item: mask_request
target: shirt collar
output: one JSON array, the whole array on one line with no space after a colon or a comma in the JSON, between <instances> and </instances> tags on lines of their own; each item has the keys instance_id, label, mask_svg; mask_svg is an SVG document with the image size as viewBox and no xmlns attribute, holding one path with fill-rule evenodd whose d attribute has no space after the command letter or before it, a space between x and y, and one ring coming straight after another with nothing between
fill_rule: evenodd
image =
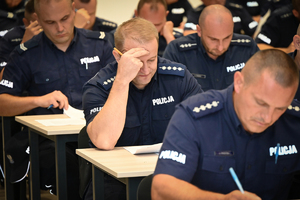
<instances>
[{"instance_id":1,"label":"shirt collar","mask_svg":"<svg viewBox=\"0 0 300 200\"><path fill-rule=\"evenodd\" d=\"M71 42L70 43L69 47L68 46L68 50L70 46L74 43L76 42L78 36L76 35L78 35L78 31L76 27L74 27L74 36ZM46 42L51 46L57 48L55 44L48 38L44 32L42 33L43 35L43 37Z\"/></svg>"}]
</instances>

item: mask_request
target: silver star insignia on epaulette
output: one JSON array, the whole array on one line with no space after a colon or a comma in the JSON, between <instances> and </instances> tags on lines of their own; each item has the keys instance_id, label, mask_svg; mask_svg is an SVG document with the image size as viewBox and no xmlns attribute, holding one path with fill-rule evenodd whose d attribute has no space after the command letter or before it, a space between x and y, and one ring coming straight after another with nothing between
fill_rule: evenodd
<instances>
[{"instance_id":1,"label":"silver star insignia on epaulette","mask_svg":"<svg viewBox=\"0 0 300 200\"><path fill-rule=\"evenodd\" d=\"M110 78L103 82L103 85L107 85L111 83L115 80L115 76L112 78Z\"/></svg>"},{"instance_id":2,"label":"silver star insignia on epaulette","mask_svg":"<svg viewBox=\"0 0 300 200\"><path fill-rule=\"evenodd\" d=\"M236 40L231 40L232 42L243 43L248 43L252 41L248 39L238 39Z\"/></svg>"},{"instance_id":3,"label":"silver star insignia on epaulette","mask_svg":"<svg viewBox=\"0 0 300 200\"><path fill-rule=\"evenodd\" d=\"M165 70L172 70L176 71L176 70L180 71L185 70L183 68L174 66L175 67L167 66L163 66L161 67L160 68L160 69Z\"/></svg>"},{"instance_id":4,"label":"silver star insignia on epaulette","mask_svg":"<svg viewBox=\"0 0 300 200\"><path fill-rule=\"evenodd\" d=\"M199 113L201 111L205 111L207 109L211 109L213 107L217 107L219 103L219 101L213 101L210 105L210 103L205 104L207 105L202 105L199 107L195 107L193 110L193 112Z\"/></svg>"},{"instance_id":5,"label":"silver star insignia on epaulette","mask_svg":"<svg viewBox=\"0 0 300 200\"><path fill-rule=\"evenodd\" d=\"M289 110L293 110L293 109L298 112L300 111L300 108L297 106L293 107L291 104L288 108Z\"/></svg>"},{"instance_id":6,"label":"silver star insignia on epaulette","mask_svg":"<svg viewBox=\"0 0 300 200\"><path fill-rule=\"evenodd\" d=\"M180 47L182 48L186 48L191 47L197 45L196 43L191 43L193 44L189 43L185 43L187 44L181 44Z\"/></svg>"}]
</instances>

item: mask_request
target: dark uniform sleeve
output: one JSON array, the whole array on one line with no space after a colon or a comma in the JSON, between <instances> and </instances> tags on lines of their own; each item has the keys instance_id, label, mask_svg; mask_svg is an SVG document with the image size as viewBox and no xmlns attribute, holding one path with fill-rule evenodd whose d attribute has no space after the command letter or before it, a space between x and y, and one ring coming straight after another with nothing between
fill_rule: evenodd
<instances>
[{"instance_id":1,"label":"dark uniform sleeve","mask_svg":"<svg viewBox=\"0 0 300 200\"><path fill-rule=\"evenodd\" d=\"M198 144L193 137L193 135L196 135L196 130L193 124L193 120L191 116L182 106L178 106L170 121L164 138L162 147L159 156L154 174L167 174L190 183L197 169L198 160L200 152Z\"/></svg>"},{"instance_id":2,"label":"dark uniform sleeve","mask_svg":"<svg viewBox=\"0 0 300 200\"><path fill-rule=\"evenodd\" d=\"M247 11L245 8L242 8L241 15L242 23L242 27L246 35L248 35L252 37L255 32L258 25L258 24Z\"/></svg>"},{"instance_id":3,"label":"dark uniform sleeve","mask_svg":"<svg viewBox=\"0 0 300 200\"><path fill-rule=\"evenodd\" d=\"M181 91L184 91L183 98L183 100L187 99L189 97L199 93L203 92L200 85L197 81L192 75L189 71L190 70L186 69L185 78L184 76L183 84L181 84Z\"/></svg>"},{"instance_id":4,"label":"dark uniform sleeve","mask_svg":"<svg viewBox=\"0 0 300 200\"><path fill-rule=\"evenodd\" d=\"M197 30L196 27L196 26L198 23L200 15L204 7L203 5L200 6L194 9L191 9L187 14L187 21L184 27L184 30Z\"/></svg>"},{"instance_id":5,"label":"dark uniform sleeve","mask_svg":"<svg viewBox=\"0 0 300 200\"><path fill-rule=\"evenodd\" d=\"M167 45L167 46L164 52L163 57L169 60L180 63L179 60L178 54L179 55L180 55L179 52L178 48L177 47L175 42L176 40L172 41Z\"/></svg>"}]
</instances>

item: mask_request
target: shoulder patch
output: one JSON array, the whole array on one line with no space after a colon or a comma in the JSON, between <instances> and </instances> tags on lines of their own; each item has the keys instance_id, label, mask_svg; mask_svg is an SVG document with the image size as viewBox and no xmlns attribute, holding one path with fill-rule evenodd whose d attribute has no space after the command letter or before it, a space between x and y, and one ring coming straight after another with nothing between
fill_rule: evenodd
<instances>
[{"instance_id":1,"label":"shoulder patch","mask_svg":"<svg viewBox=\"0 0 300 200\"><path fill-rule=\"evenodd\" d=\"M105 90L109 90L111 88L116 76L116 72L113 73L108 75L104 77L100 77L102 78L98 81L97 80L97 85L104 88Z\"/></svg>"},{"instance_id":2,"label":"shoulder patch","mask_svg":"<svg viewBox=\"0 0 300 200\"><path fill-rule=\"evenodd\" d=\"M195 49L197 49L197 43L195 42L183 42L178 44L180 51L185 51Z\"/></svg>"},{"instance_id":3,"label":"shoulder patch","mask_svg":"<svg viewBox=\"0 0 300 200\"><path fill-rule=\"evenodd\" d=\"M286 113L287 113L294 116L300 117L300 102L297 100L293 100L290 106L287 108Z\"/></svg>"},{"instance_id":4,"label":"shoulder patch","mask_svg":"<svg viewBox=\"0 0 300 200\"><path fill-rule=\"evenodd\" d=\"M18 54L21 54L29 49L30 49L38 45L38 41L34 40L30 40L28 41L24 42L26 43L22 43L17 47L16 47L18 52L20 53Z\"/></svg>"},{"instance_id":5,"label":"shoulder patch","mask_svg":"<svg viewBox=\"0 0 300 200\"><path fill-rule=\"evenodd\" d=\"M99 39L104 40L102 39L106 39L106 33L101 31L100 32L98 31L88 31L90 32L86 32L88 33L86 34L88 38Z\"/></svg>"},{"instance_id":6,"label":"shoulder patch","mask_svg":"<svg viewBox=\"0 0 300 200\"><path fill-rule=\"evenodd\" d=\"M218 111L222 109L223 107L223 102L219 101L221 100L213 99L206 99L206 101L200 102L198 102L194 104L189 105L188 108L194 118L196 118L196 119L210 114Z\"/></svg>"},{"instance_id":7,"label":"shoulder patch","mask_svg":"<svg viewBox=\"0 0 300 200\"><path fill-rule=\"evenodd\" d=\"M158 66L158 74L175 75L183 77L185 75L186 67L186 66L179 63L159 63Z\"/></svg>"}]
</instances>

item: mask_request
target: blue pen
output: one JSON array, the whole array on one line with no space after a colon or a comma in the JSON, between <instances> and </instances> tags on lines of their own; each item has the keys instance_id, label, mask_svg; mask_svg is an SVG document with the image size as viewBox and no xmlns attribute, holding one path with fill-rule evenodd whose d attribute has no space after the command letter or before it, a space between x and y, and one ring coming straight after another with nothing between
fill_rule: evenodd
<instances>
[{"instance_id":1,"label":"blue pen","mask_svg":"<svg viewBox=\"0 0 300 200\"><path fill-rule=\"evenodd\" d=\"M278 157L279 153L280 143L277 143L277 145L275 157L275 164L277 164Z\"/></svg>"},{"instance_id":2,"label":"blue pen","mask_svg":"<svg viewBox=\"0 0 300 200\"><path fill-rule=\"evenodd\" d=\"M236 183L240 191L244 194L244 191L240 182L233 168L231 167L230 166L229 170L231 174L232 177Z\"/></svg>"},{"instance_id":3,"label":"blue pen","mask_svg":"<svg viewBox=\"0 0 300 200\"><path fill-rule=\"evenodd\" d=\"M52 104L46 109L49 109L53 107L53 104Z\"/></svg>"}]
</instances>

